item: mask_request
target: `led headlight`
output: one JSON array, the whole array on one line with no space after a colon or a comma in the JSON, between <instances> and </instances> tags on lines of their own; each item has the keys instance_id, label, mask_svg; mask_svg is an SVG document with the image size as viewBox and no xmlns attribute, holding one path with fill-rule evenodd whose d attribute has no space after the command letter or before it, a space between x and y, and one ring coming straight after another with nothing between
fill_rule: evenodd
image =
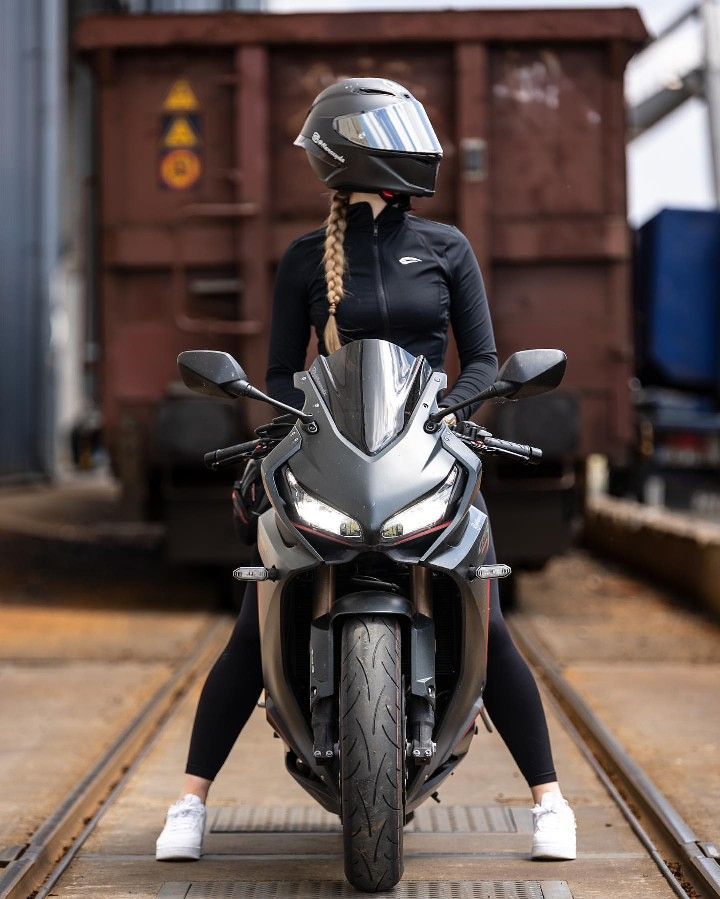
<instances>
[{"instance_id":1,"label":"led headlight","mask_svg":"<svg viewBox=\"0 0 720 899\"><path fill-rule=\"evenodd\" d=\"M341 511L334 508L310 493L300 484L288 468L285 473L290 495L290 502L298 519L311 529L334 538L340 538L344 540L362 540L362 529L358 522Z\"/></svg>"},{"instance_id":2,"label":"led headlight","mask_svg":"<svg viewBox=\"0 0 720 899\"><path fill-rule=\"evenodd\" d=\"M455 465L442 483L436 490L419 501L388 519L384 524L381 530L381 537L385 540L391 541L408 537L423 531L427 531L443 519L447 512L459 471Z\"/></svg>"}]
</instances>

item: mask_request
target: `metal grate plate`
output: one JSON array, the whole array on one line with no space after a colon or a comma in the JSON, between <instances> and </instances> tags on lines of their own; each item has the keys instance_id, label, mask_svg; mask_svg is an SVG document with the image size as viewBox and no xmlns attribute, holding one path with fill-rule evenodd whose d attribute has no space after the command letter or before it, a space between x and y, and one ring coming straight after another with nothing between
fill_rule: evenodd
<instances>
[{"instance_id":1,"label":"metal grate plate","mask_svg":"<svg viewBox=\"0 0 720 899\"><path fill-rule=\"evenodd\" d=\"M357 899L359 894L345 881L271 881L254 883L225 881L200 883L182 882L170 882L164 884L157 895L157 899ZM428 881L401 881L392 892L393 899L573 899L573 895L565 881L452 881L446 882Z\"/></svg>"},{"instance_id":2,"label":"metal grate plate","mask_svg":"<svg viewBox=\"0 0 720 899\"><path fill-rule=\"evenodd\" d=\"M213 833L335 833L341 830L339 818L316 806L262 807L232 806L217 808L210 819L209 830ZM409 832L438 833L444 832L459 833L532 833L532 816L529 809L500 806L450 806L434 805L420 808L405 829Z\"/></svg>"}]
</instances>

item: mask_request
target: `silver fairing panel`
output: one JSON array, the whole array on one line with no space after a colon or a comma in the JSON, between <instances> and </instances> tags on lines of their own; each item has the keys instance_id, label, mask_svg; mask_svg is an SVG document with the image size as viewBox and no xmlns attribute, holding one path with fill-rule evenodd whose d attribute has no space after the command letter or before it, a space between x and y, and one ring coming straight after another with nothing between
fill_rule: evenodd
<instances>
[{"instance_id":1,"label":"silver fairing panel","mask_svg":"<svg viewBox=\"0 0 720 899\"><path fill-rule=\"evenodd\" d=\"M289 463L293 473L304 487L336 508L351 513L359 522L374 545L380 544L379 530L388 518L435 488L446 478L455 461L436 434L428 434L424 429L428 409L419 403L407 424L401 436L375 455L368 455L342 435L337 428L310 375L300 377L299 385L306 391L306 409L309 399L318 424L318 434L302 434L303 448ZM434 373L423 394L424 401L431 404L437 391L442 388L446 376Z\"/></svg>"}]
</instances>

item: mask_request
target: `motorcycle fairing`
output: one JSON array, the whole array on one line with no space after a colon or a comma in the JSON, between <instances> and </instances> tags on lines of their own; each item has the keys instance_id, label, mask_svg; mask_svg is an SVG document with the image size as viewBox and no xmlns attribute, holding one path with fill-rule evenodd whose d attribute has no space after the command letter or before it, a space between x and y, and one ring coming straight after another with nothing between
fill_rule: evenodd
<instances>
[{"instance_id":1,"label":"motorcycle fairing","mask_svg":"<svg viewBox=\"0 0 720 899\"><path fill-rule=\"evenodd\" d=\"M353 509L353 517L358 520L366 536L364 543L374 546L384 545L378 533L386 520L441 484L450 472L454 459L435 434L427 433L424 426L430 408L435 408L436 393L446 385L446 376L441 373L431 374L400 436L371 456L342 434L314 379L307 372L295 376L295 382L306 394L304 409L312 411L319 430L314 434L302 433L303 452L295 455L290 462L291 471L304 488L339 510ZM350 349L352 344L342 349L337 356ZM382 343L382 341L360 341L364 343Z\"/></svg>"},{"instance_id":2,"label":"motorcycle fairing","mask_svg":"<svg viewBox=\"0 0 720 899\"><path fill-rule=\"evenodd\" d=\"M281 616L283 591L296 575L321 564L299 545L295 546L292 559L288 565L287 548L279 532L275 516L270 509L260 517L258 543L263 563L267 566L275 565L281 572L280 580L259 582L258 591L264 683L267 693L266 711L270 723L311 774L305 776L294 768L289 768L293 776L304 785L312 786L311 792L326 809L339 814L340 794L336 764L327 767L316 763L313 754L313 733L286 676ZM444 566L441 552L437 561L428 563L429 569L442 572L453 578L460 594L463 619L463 641L458 679L452 699L436 731L437 751L430 764L417 772L415 779L408 783L407 808L411 811L425 796L424 786L431 776L436 784L447 774L453 765L454 751L459 739L472 724L480 709L486 671L485 649L488 631L487 581L469 579ZM463 534L461 542L465 568L482 563L481 549L487 529L487 517L474 507L468 512L477 522Z\"/></svg>"},{"instance_id":3,"label":"motorcycle fairing","mask_svg":"<svg viewBox=\"0 0 720 899\"><path fill-rule=\"evenodd\" d=\"M401 433L432 373L430 366L422 356L416 358L400 347L382 340L366 339L349 343L339 351L327 357L318 355L308 372L329 410L339 431L359 449L371 455L378 453Z\"/></svg>"},{"instance_id":4,"label":"motorcycle fairing","mask_svg":"<svg viewBox=\"0 0 720 899\"><path fill-rule=\"evenodd\" d=\"M263 480L273 506L259 518L258 546L263 563L280 571L279 580L258 583L263 671L269 721L300 762L302 770L288 758L288 770L328 811L340 813L339 765L337 759L329 765L318 764L313 755L313 733L286 675L282 629L283 592L297 575L328 563L293 523L280 490L280 470L287 464L304 487L329 504L355 516L373 543L341 548L330 564L340 564L369 549L385 553L396 561L422 565L451 577L459 593L463 619L460 669L454 692L436 731L437 751L429 765L417 768L407 787L407 810L413 809L449 773L469 744L462 738L479 712L486 671L486 644L488 629L488 581L469 579L469 570L484 561L489 541L488 517L471 505L481 468L478 458L446 427L430 434L423 428L429 414L437 409L436 397L447 381L443 373L430 373L411 413L394 439L372 454L354 444L339 428L315 378L307 372L295 375L295 384L305 392L304 411L311 411L319 429L310 434L298 424L262 463ZM395 547L381 543L378 530L388 518L440 484L456 463L467 479L454 517L429 548L413 548L412 541Z\"/></svg>"}]
</instances>

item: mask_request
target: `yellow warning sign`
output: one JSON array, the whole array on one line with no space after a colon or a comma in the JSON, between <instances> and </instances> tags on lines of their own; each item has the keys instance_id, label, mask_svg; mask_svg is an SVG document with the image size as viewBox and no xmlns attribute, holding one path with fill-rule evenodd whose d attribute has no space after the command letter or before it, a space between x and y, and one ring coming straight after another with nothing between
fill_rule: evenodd
<instances>
[{"instance_id":1,"label":"yellow warning sign","mask_svg":"<svg viewBox=\"0 0 720 899\"><path fill-rule=\"evenodd\" d=\"M198 144L198 138L188 118L184 116L180 116L172 119L169 127L163 138L163 145L168 148L193 147Z\"/></svg>"},{"instance_id":2,"label":"yellow warning sign","mask_svg":"<svg viewBox=\"0 0 720 899\"><path fill-rule=\"evenodd\" d=\"M175 149L168 152L160 161L160 178L165 186L175 190L185 190L195 185L202 173L202 165L201 160L197 153L187 149Z\"/></svg>"},{"instance_id":3,"label":"yellow warning sign","mask_svg":"<svg viewBox=\"0 0 720 899\"><path fill-rule=\"evenodd\" d=\"M195 111L200 107L197 98L188 81L184 79L180 79L175 81L167 95L163 105L163 110L170 112L191 112Z\"/></svg>"}]
</instances>

